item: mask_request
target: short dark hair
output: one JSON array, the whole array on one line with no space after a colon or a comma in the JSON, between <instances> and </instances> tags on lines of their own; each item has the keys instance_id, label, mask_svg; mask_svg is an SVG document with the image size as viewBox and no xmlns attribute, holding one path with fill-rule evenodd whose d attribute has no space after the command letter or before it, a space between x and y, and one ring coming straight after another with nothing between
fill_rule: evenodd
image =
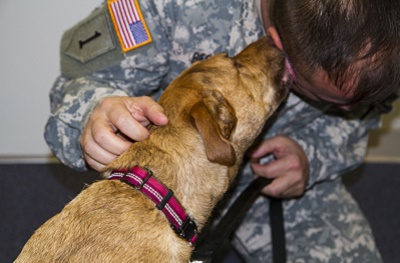
<instances>
[{"instance_id":1,"label":"short dark hair","mask_svg":"<svg viewBox=\"0 0 400 263\"><path fill-rule=\"evenodd\" d=\"M382 101L390 95L396 92L400 85L400 0L276 0L271 12L272 21L280 36L285 51L291 64L295 70L301 72L304 76L308 76L317 69L323 69L334 83L341 89L350 84L354 90L352 103L365 103L369 104Z\"/></svg>"}]
</instances>

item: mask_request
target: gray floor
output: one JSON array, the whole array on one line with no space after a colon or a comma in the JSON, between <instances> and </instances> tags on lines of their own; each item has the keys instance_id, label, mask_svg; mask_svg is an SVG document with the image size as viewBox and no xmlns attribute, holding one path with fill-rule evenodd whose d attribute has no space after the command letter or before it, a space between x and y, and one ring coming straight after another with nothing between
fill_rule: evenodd
<instances>
[{"instance_id":1,"label":"gray floor","mask_svg":"<svg viewBox=\"0 0 400 263\"><path fill-rule=\"evenodd\" d=\"M37 228L45 221L60 210L67 203L80 192L85 183L90 183L98 179L97 173L80 173L67 168L59 164L37 165L1 165L0 188L0 262L12 262L18 254L23 245L33 232ZM367 164L344 177L345 182L352 194L359 202L362 209L368 218L375 233L377 244L386 263L395 263L400 262L400 229L399 225L400 209L400 164ZM225 263L237 263L241 262L232 250L225 259Z\"/></svg>"}]
</instances>

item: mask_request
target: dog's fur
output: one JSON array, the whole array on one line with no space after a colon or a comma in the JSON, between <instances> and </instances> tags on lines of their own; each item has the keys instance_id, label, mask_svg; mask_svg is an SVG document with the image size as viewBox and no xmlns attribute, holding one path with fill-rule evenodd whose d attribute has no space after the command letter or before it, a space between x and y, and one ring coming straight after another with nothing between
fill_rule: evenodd
<instances>
[{"instance_id":1,"label":"dog's fur","mask_svg":"<svg viewBox=\"0 0 400 263\"><path fill-rule=\"evenodd\" d=\"M201 229L218 201L225 192L236 174L244 154L261 130L266 120L274 111L287 94L287 90L281 84L284 73L284 57L277 49L270 46L266 38L262 38L231 59L225 54L220 54L195 64L180 75L165 91L159 101L164 109L169 120L168 125L161 127L152 127L150 137L143 141L134 143L130 148L107 167L107 173L116 168L125 168L137 165L148 168L153 171L155 177L174 191L176 197ZM113 180L101 180L86 188L58 214L49 220L36 231L24 247L16 262L189 262L193 247L174 233L165 217L148 198L125 183Z\"/></svg>"}]
</instances>

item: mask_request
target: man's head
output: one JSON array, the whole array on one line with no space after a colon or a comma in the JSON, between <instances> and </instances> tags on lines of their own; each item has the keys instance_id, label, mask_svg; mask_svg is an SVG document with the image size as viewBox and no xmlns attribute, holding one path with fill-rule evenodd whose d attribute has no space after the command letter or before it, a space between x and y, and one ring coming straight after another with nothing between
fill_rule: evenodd
<instances>
[{"instance_id":1,"label":"man's head","mask_svg":"<svg viewBox=\"0 0 400 263\"><path fill-rule=\"evenodd\" d=\"M283 48L287 55L297 79L297 84L293 90L314 100L331 102L346 109L358 104L370 104L381 101L397 90L400 85L400 2L395 0L318 0L287 0L283 1L275 1L270 11L270 18L274 27L267 29L275 43Z\"/></svg>"}]
</instances>

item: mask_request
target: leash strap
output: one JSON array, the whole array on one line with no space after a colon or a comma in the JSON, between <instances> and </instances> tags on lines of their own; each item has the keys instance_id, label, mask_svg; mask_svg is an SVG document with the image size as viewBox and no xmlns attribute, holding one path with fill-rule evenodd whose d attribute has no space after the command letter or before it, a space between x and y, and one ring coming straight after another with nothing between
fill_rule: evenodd
<instances>
[{"instance_id":1,"label":"leash strap","mask_svg":"<svg viewBox=\"0 0 400 263\"><path fill-rule=\"evenodd\" d=\"M192 262L205 262L209 263L215 261L216 256L225 242L226 242L232 233L239 225L255 201L259 196L261 190L272 181L262 177L258 177L241 193L217 225L205 236L201 236L192 255ZM286 261L285 239L284 232L283 218L282 199L274 199L270 198L270 217L271 235L274 263L285 263Z\"/></svg>"},{"instance_id":2,"label":"leash strap","mask_svg":"<svg viewBox=\"0 0 400 263\"><path fill-rule=\"evenodd\" d=\"M163 212L170 223L172 228L178 236L188 241L192 247L198 236L197 226L193 219L188 215L183 207L175 197L173 191L168 188L154 177L152 172L149 169L135 166L131 169L125 170L114 170L108 178L110 180L119 180L131 186L135 189L140 191L156 204L156 208Z\"/></svg>"},{"instance_id":3,"label":"leash strap","mask_svg":"<svg viewBox=\"0 0 400 263\"><path fill-rule=\"evenodd\" d=\"M284 222L283 212L282 199L272 198L270 196L270 207L269 211L270 219L271 237L273 257L273 263L286 263L286 248Z\"/></svg>"}]
</instances>

